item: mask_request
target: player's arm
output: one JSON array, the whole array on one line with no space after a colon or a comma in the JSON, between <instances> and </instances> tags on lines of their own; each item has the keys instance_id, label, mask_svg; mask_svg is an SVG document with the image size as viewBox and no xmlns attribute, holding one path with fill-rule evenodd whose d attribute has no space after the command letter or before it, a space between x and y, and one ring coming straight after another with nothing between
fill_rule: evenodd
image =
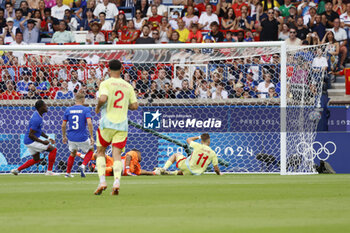
<instances>
[{"instance_id":1,"label":"player's arm","mask_svg":"<svg viewBox=\"0 0 350 233\"><path fill-rule=\"evenodd\" d=\"M219 165L215 165L214 167L214 171L215 171L217 175L222 175L218 166Z\"/></svg>"},{"instance_id":2,"label":"player's arm","mask_svg":"<svg viewBox=\"0 0 350 233\"><path fill-rule=\"evenodd\" d=\"M35 136L36 131L32 129L30 129L29 136L30 139L34 141L36 141L43 144L48 145L50 142L47 140L44 141Z\"/></svg>"},{"instance_id":3,"label":"player's arm","mask_svg":"<svg viewBox=\"0 0 350 233\"><path fill-rule=\"evenodd\" d=\"M126 172L128 176L136 176L136 175L130 172L130 164L132 159L132 155L131 157L128 153L126 156L125 162L125 166Z\"/></svg>"},{"instance_id":4,"label":"player's arm","mask_svg":"<svg viewBox=\"0 0 350 233\"><path fill-rule=\"evenodd\" d=\"M128 109L131 110L137 110L139 105L138 106L138 102L134 102L136 103L129 104L129 105Z\"/></svg>"},{"instance_id":5,"label":"player's arm","mask_svg":"<svg viewBox=\"0 0 350 233\"><path fill-rule=\"evenodd\" d=\"M201 139L201 136L197 136L195 137L191 137L186 139L186 142L189 144L193 141L200 139Z\"/></svg>"},{"instance_id":6,"label":"player's arm","mask_svg":"<svg viewBox=\"0 0 350 233\"><path fill-rule=\"evenodd\" d=\"M46 135L43 131L41 134L41 136L49 140L50 143L55 144L55 140L48 137L50 136Z\"/></svg>"},{"instance_id":7,"label":"player's arm","mask_svg":"<svg viewBox=\"0 0 350 233\"><path fill-rule=\"evenodd\" d=\"M67 142L66 129L67 121L64 120L62 123L62 127L61 125L62 129L62 140L65 145Z\"/></svg>"},{"instance_id":8,"label":"player's arm","mask_svg":"<svg viewBox=\"0 0 350 233\"><path fill-rule=\"evenodd\" d=\"M101 95L98 99L98 103L96 107L95 112L98 114L100 112L101 108L108 100L108 96L106 95Z\"/></svg>"},{"instance_id":9,"label":"player's arm","mask_svg":"<svg viewBox=\"0 0 350 233\"><path fill-rule=\"evenodd\" d=\"M93 126L91 118L87 118L88 129L90 134L90 139L91 145L94 145L93 129Z\"/></svg>"}]
</instances>

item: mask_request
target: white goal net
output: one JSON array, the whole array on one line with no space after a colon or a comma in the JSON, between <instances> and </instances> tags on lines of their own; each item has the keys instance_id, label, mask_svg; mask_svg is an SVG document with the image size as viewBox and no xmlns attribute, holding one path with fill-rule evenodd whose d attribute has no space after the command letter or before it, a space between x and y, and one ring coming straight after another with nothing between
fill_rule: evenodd
<instances>
[{"instance_id":1,"label":"white goal net","mask_svg":"<svg viewBox=\"0 0 350 233\"><path fill-rule=\"evenodd\" d=\"M97 129L99 117L94 114L98 84L109 77L108 64L109 59L119 59L123 64L122 77L133 85L141 106L137 111L129 112L130 125L126 151L135 148L142 152L142 169L149 170L163 165L170 155L176 152L180 152L187 156L191 152L185 142L187 137L208 133L211 137L211 146L219 156L220 168L223 172L236 173L278 173L285 174L314 173L312 152L310 146L314 140L320 114L317 110L320 100L325 72L322 62L326 57L323 46L288 48L288 53L283 42L269 43L174 44L160 45L126 45L66 46L23 47L7 46L0 49L5 51L0 66L1 77L0 114L1 129L0 136L0 173L7 173L30 158L23 141L29 120L34 111L34 102L42 97L49 106L49 110L44 116L43 131L56 140L56 146L58 150L55 167L56 172L64 172L65 166L69 153L67 145L62 143L61 125L65 109L74 104L73 95L78 92L84 93L93 113L93 124ZM23 172L45 172L46 162L44 153L42 162ZM77 163L72 171L77 169Z\"/></svg>"}]
</instances>

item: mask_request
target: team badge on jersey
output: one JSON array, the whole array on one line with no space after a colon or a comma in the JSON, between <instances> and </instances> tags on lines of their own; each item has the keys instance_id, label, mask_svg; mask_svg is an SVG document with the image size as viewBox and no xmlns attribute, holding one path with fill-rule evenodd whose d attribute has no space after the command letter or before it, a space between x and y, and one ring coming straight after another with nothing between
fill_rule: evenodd
<instances>
[{"instance_id":1,"label":"team badge on jersey","mask_svg":"<svg viewBox=\"0 0 350 233\"><path fill-rule=\"evenodd\" d=\"M159 129L161 125L161 112L160 114L158 109L157 111L144 112L144 125L143 123L144 128L153 129Z\"/></svg>"}]
</instances>

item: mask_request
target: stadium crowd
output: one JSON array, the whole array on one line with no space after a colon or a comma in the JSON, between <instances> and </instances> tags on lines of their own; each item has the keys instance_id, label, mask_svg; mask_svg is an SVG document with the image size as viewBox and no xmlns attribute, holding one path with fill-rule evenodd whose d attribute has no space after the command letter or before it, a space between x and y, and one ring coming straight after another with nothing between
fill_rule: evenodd
<instances>
[{"instance_id":1,"label":"stadium crowd","mask_svg":"<svg viewBox=\"0 0 350 233\"><path fill-rule=\"evenodd\" d=\"M286 0L225 0L219 0L211 5L211 0L167 0L166 5L160 0L47 0L31 0L25 1L3 0L0 6L0 45L17 45L39 43L54 44L77 43L75 38L79 32L86 32L83 43L92 44L100 43L121 44L198 43L269 41L285 40L291 46L313 45L327 43L327 57L318 57L316 50L311 61L313 67L326 69L328 74L336 74L343 69L348 56L348 31L350 24L350 4L339 0L327 1L311 0L296 1ZM124 67L123 78L127 80L134 86L139 98L211 98L215 99L236 98L273 98L279 96L279 54L271 54L271 56L229 60L224 64L209 64L204 67L156 65ZM103 56L90 55L81 59L66 59L57 64L45 58L17 52L1 51L0 65L1 65L0 99L32 99L43 98L70 99L78 92L84 92L88 98L95 98L98 85L108 74ZM203 50L199 53L209 53Z\"/></svg>"}]
</instances>

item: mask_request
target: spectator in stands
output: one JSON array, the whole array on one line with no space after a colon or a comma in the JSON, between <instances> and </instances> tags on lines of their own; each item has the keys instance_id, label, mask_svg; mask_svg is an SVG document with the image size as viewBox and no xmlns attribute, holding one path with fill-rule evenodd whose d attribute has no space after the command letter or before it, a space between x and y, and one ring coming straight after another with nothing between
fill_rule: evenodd
<instances>
[{"instance_id":1,"label":"spectator in stands","mask_svg":"<svg viewBox=\"0 0 350 233\"><path fill-rule=\"evenodd\" d=\"M135 13L135 17L133 19L134 25L136 30L140 30L142 27L143 26L144 26L147 21L147 20L143 15L141 10L137 9Z\"/></svg>"},{"instance_id":2,"label":"spectator in stands","mask_svg":"<svg viewBox=\"0 0 350 233\"><path fill-rule=\"evenodd\" d=\"M175 13L174 11L169 19L169 24L170 24L172 29L174 30L178 29L178 25L177 22L179 18L180 20L180 13L177 11L175 11Z\"/></svg>"},{"instance_id":3,"label":"spectator in stands","mask_svg":"<svg viewBox=\"0 0 350 233\"><path fill-rule=\"evenodd\" d=\"M197 24L199 19L197 15L194 14L194 7L192 6L188 6L187 8L187 12L186 16L185 16L182 18L185 23L185 27L188 29L190 29L192 24L194 23Z\"/></svg>"},{"instance_id":4,"label":"spectator in stands","mask_svg":"<svg viewBox=\"0 0 350 233\"><path fill-rule=\"evenodd\" d=\"M24 1L21 1L18 9L21 9L22 11L22 15L26 17L27 15L28 17L29 13L31 13L31 8L30 10L29 5L27 1L23 0Z\"/></svg>"},{"instance_id":5,"label":"spectator in stands","mask_svg":"<svg viewBox=\"0 0 350 233\"><path fill-rule=\"evenodd\" d=\"M93 10L90 8L89 7L86 11L86 18L83 18L80 22L79 30L80 29L82 31L89 31L91 30L90 25L94 20L95 22L95 18L93 14ZM102 28L102 25L101 26Z\"/></svg>"},{"instance_id":6,"label":"spectator in stands","mask_svg":"<svg viewBox=\"0 0 350 233\"><path fill-rule=\"evenodd\" d=\"M268 18L264 19L261 23L257 30L260 32L260 40L263 41L277 41L278 39L278 35L279 23L274 17L274 11L273 9L269 9L268 12ZM285 1L289 1L291 0L287 0Z\"/></svg>"},{"instance_id":7,"label":"spectator in stands","mask_svg":"<svg viewBox=\"0 0 350 233\"><path fill-rule=\"evenodd\" d=\"M278 98L279 97L277 93L276 92L275 87L270 87L268 90L268 94L267 98Z\"/></svg>"},{"instance_id":8,"label":"spectator in stands","mask_svg":"<svg viewBox=\"0 0 350 233\"><path fill-rule=\"evenodd\" d=\"M59 83L57 78L53 78L51 83L49 91L50 97L51 99L55 99L56 94L60 89L60 83Z\"/></svg>"},{"instance_id":9,"label":"spectator in stands","mask_svg":"<svg viewBox=\"0 0 350 233\"><path fill-rule=\"evenodd\" d=\"M98 55L91 53L90 52L88 56L84 58L86 63L86 64L90 65L94 65L99 64L100 58Z\"/></svg>"},{"instance_id":10,"label":"spectator in stands","mask_svg":"<svg viewBox=\"0 0 350 233\"><path fill-rule=\"evenodd\" d=\"M15 36L17 32L20 32L20 29L16 27L13 26L13 18L9 17L6 21L7 25L4 29L3 27L3 34L1 35L4 39L4 43L7 44L9 44L15 40Z\"/></svg>"},{"instance_id":11,"label":"spectator in stands","mask_svg":"<svg viewBox=\"0 0 350 233\"><path fill-rule=\"evenodd\" d=\"M20 27L20 22L22 22L25 18L23 17L23 13L22 9L16 9L15 11L14 26L18 28ZM31 16L31 12L29 17L30 18Z\"/></svg>"},{"instance_id":12,"label":"spectator in stands","mask_svg":"<svg viewBox=\"0 0 350 233\"><path fill-rule=\"evenodd\" d=\"M241 16L241 8L244 6L248 7L248 5L242 0L237 0L232 6L232 7L234 10L235 16L237 17Z\"/></svg>"},{"instance_id":13,"label":"spectator in stands","mask_svg":"<svg viewBox=\"0 0 350 233\"><path fill-rule=\"evenodd\" d=\"M143 36L136 39L136 44L154 44L155 42L153 38L149 37L150 29L148 25L144 25L142 29Z\"/></svg>"},{"instance_id":14,"label":"spectator in stands","mask_svg":"<svg viewBox=\"0 0 350 233\"><path fill-rule=\"evenodd\" d=\"M16 33L15 40L16 41L11 42L10 45L26 45L28 44L24 42L23 39L23 33L19 31ZM22 56L25 54L22 52L14 52L14 54L13 55L17 57Z\"/></svg>"},{"instance_id":15,"label":"spectator in stands","mask_svg":"<svg viewBox=\"0 0 350 233\"><path fill-rule=\"evenodd\" d=\"M314 7L310 7L307 15L306 13L303 17L304 25L310 26L309 25L309 24L312 20L315 24L315 18L317 14L316 8Z\"/></svg>"},{"instance_id":16,"label":"spectator in stands","mask_svg":"<svg viewBox=\"0 0 350 233\"><path fill-rule=\"evenodd\" d=\"M254 22L252 21L250 16L248 16L248 7L246 6L242 6L241 9L241 16L236 17L236 29L239 30L251 30L253 28Z\"/></svg>"},{"instance_id":17,"label":"spectator in stands","mask_svg":"<svg viewBox=\"0 0 350 233\"><path fill-rule=\"evenodd\" d=\"M248 91L249 95L251 96L255 96L256 94L257 89L258 85L258 82L253 79L254 75L254 73L250 71L246 74L246 78L245 81L242 80L244 90Z\"/></svg>"},{"instance_id":18,"label":"spectator in stands","mask_svg":"<svg viewBox=\"0 0 350 233\"><path fill-rule=\"evenodd\" d=\"M52 43L70 43L75 42L75 40L74 36L71 32L66 30L66 26L67 28L65 21L61 20L59 24L59 31L56 31L53 35L51 42ZM61 1L63 0L58 0Z\"/></svg>"},{"instance_id":19,"label":"spectator in stands","mask_svg":"<svg viewBox=\"0 0 350 233\"><path fill-rule=\"evenodd\" d=\"M28 72L22 72L22 75L19 76L19 80L16 85L16 89L20 95L24 96L25 95L28 93L28 89L29 85L31 82L29 80L29 76L32 74Z\"/></svg>"},{"instance_id":20,"label":"spectator in stands","mask_svg":"<svg viewBox=\"0 0 350 233\"><path fill-rule=\"evenodd\" d=\"M346 4L342 1L344 0L336 0L334 1L333 2L334 6L333 7L333 12L334 10L337 14L338 12L339 17L342 14L346 13L347 9L346 10L347 6L345 6L349 3ZM345 2L347 2L346 0Z\"/></svg>"},{"instance_id":21,"label":"spectator in stands","mask_svg":"<svg viewBox=\"0 0 350 233\"><path fill-rule=\"evenodd\" d=\"M166 6L162 4L162 0L154 0L153 3L157 8L157 15L164 16L168 17L168 12L166 11L168 11ZM150 17L154 14L150 8L149 7L146 14L149 18Z\"/></svg>"},{"instance_id":22,"label":"spectator in stands","mask_svg":"<svg viewBox=\"0 0 350 233\"><path fill-rule=\"evenodd\" d=\"M187 42L191 42L194 38L195 42L196 43L201 43L202 41L202 34L198 29L198 24L192 24L191 31L190 29L189 35L187 41Z\"/></svg>"},{"instance_id":23,"label":"spectator in stands","mask_svg":"<svg viewBox=\"0 0 350 233\"><path fill-rule=\"evenodd\" d=\"M309 43L306 45L316 45L320 44L320 40L317 33L315 32L313 33L309 33L304 41L306 41Z\"/></svg>"},{"instance_id":24,"label":"spectator in stands","mask_svg":"<svg viewBox=\"0 0 350 233\"><path fill-rule=\"evenodd\" d=\"M56 6L53 6L51 9L51 16L57 18L58 20L62 20L64 19L65 11L66 10L70 10L69 6L65 5L63 5L63 0L56 0Z\"/></svg>"},{"instance_id":25,"label":"spectator in stands","mask_svg":"<svg viewBox=\"0 0 350 233\"><path fill-rule=\"evenodd\" d=\"M339 65L340 69L344 69L344 62L346 58L348 50L347 47L347 35L346 31L342 28L340 26L340 19L338 18L336 18L333 23L334 23L334 27L330 30L333 32L335 40L338 42L339 42L340 46L339 55L340 53Z\"/></svg>"},{"instance_id":26,"label":"spectator in stands","mask_svg":"<svg viewBox=\"0 0 350 233\"><path fill-rule=\"evenodd\" d=\"M172 31L171 34L170 38L169 43L183 43L179 40L180 38L180 34L176 31Z\"/></svg>"},{"instance_id":27,"label":"spectator in stands","mask_svg":"<svg viewBox=\"0 0 350 233\"><path fill-rule=\"evenodd\" d=\"M178 91L182 88L182 84L183 80L189 80L188 77L186 77L185 71L183 67L177 66L176 71L175 70L176 74L175 76L172 80L172 86L174 90Z\"/></svg>"},{"instance_id":28,"label":"spectator in stands","mask_svg":"<svg viewBox=\"0 0 350 233\"><path fill-rule=\"evenodd\" d=\"M195 96L200 99L207 99L209 98L211 94L208 87L209 87L207 81L205 80L201 80L201 81L197 86L197 87L195 91Z\"/></svg>"},{"instance_id":29,"label":"spectator in stands","mask_svg":"<svg viewBox=\"0 0 350 233\"><path fill-rule=\"evenodd\" d=\"M114 31L112 31L110 35L109 37L108 35L108 42L113 44L117 44L119 41L119 36L118 32Z\"/></svg>"},{"instance_id":30,"label":"spectator in stands","mask_svg":"<svg viewBox=\"0 0 350 233\"><path fill-rule=\"evenodd\" d=\"M98 4L95 9L94 11L94 15L100 15L101 12L105 13L106 20L107 19L113 19L117 20L117 17L119 12L117 6L113 3L109 2L109 0L103 0L103 2Z\"/></svg>"},{"instance_id":31,"label":"spectator in stands","mask_svg":"<svg viewBox=\"0 0 350 233\"><path fill-rule=\"evenodd\" d=\"M223 42L224 38L223 32L219 31L219 24L215 21L210 24L211 31L210 33L213 38L214 38L215 42Z\"/></svg>"},{"instance_id":32,"label":"spectator in stands","mask_svg":"<svg viewBox=\"0 0 350 233\"><path fill-rule=\"evenodd\" d=\"M313 0L311 1L303 1L298 5L297 10L297 14L302 17L303 17L308 14L309 9L312 7L316 6L316 5L313 1Z\"/></svg>"},{"instance_id":33,"label":"spectator in stands","mask_svg":"<svg viewBox=\"0 0 350 233\"><path fill-rule=\"evenodd\" d=\"M140 4L136 6L136 9L141 11L144 18L145 17L147 16L147 14L149 7L148 0L142 0L137 2Z\"/></svg>"},{"instance_id":34,"label":"spectator in stands","mask_svg":"<svg viewBox=\"0 0 350 233\"><path fill-rule=\"evenodd\" d=\"M182 19L178 19L178 29L175 31L179 33L179 41L185 43L187 41L189 34L189 30L185 27L185 23Z\"/></svg>"},{"instance_id":35,"label":"spectator in stands","mask_svg":"<svg viewBox=\"0 0 350 233\"><path fill-rule=\"evenodd\" d=\"M195 6L197 8L199 12L199 14L201 14L206 11L206 7L207 5L211 5L210 2L210 0L204 0L204 1L200 3ZM217 6L213 5L212 4L213 12L216 12L216 7Z\"/></svg>"},{"instance_id":36,"label":"spectator in stands","mask_svg":"<svg viewBox=\"0 0 350 233\"><path fill-rule=\"evenodd\" d=\"M202 30L210 30L210 24L215 21L218 23L220 23L219 22L218 18L216 14L212 13L212 7L210 4L206 6L206 12L203 12L200 17L198 22L199 24L199 29Z\"/></svg>"},{"instance_id":37,"label":"spectator in stands","mask_svg":"<svg viewBox=\"0 0 350 233\"><path fill-rule=\"evenodd\" d=\"M135 88L138 92L138 96L142 98L147 98L148 96L148 90L150 86L150 81L149 72L145 69L141 71L141 78L136 81Z\"/></svg>"},{"instance_id":38,"label":"spectator in stands","mask_svg":"<svg viewBox=\"0 0 350 233\"><path fill-rule=\"evenodd\" d=\"M155 80L157 84L157 86L159 90L161 89L165 89L165 84L168 83L169 83L170 85L171 81L167 76L167 73L165 68L164 67L160 67L162 68L159 68L158 73L158 78Z\"/></svg>"},{"instance_id":39,"label":"spectator in stands","mask_svg":"<svg viewBox=\"0 0 350 233\"><path fill-rule=\"evenodd\" d=\"M139 32L135 29L133 20L129 20L127 23L127 26L123 28L120 38L120 42L121 41L124 43L128 43L128 44L132 43L133 44L139 36ZM153 33L152 36L153 38Z\"/></svg>"},{"instance_id":40,"label":"spectator in stands","mask_svg":"<svg viewBox=\"0 0 350 233\"><path fill-rule=\"evenodd\" d=\"M284 5L280 6L280 8L279 8L283 17L285 17L289 16L289 12L290 14L289 10L293 5L291 4L291 0L284 0Z\"/></svg>"},{"instance_id":41,"label":"spectator in stands","mask_svg":"<svg viewBox=\"0 0 350 233\"><path fill-rule=\"evenodd\" d=\"M287 24L285 23L283 23L280 31L279 33L278 40L284 41L285 40L289 38L289 28Z\"/></svg>"},{"instance_id":42,"label":"spectator in stands","mask_svg":"<svg viewBox=\"0 0 350 233\"><path fill-rule=\"evenodd\" d=\"M6 90L2 93L0 95L0 100L9 100L20 99L20 95L16 90L15 92L14 86L15 88L13 81L6 81Z\"/></svg>"},{"instance_id":43,"label":"spectator in stands","mask_svg":"<svg viewBox=\"0 0 350 233\"><path fill-rule=\"evenodd\" d=\"M160 39L159 32L159 30L155 28L155 29L152 30L152 37L155 41L156 45L157 44L161 43L159 39Z\"/></svg>"},{"instance_id":44,"label":"spectator in stands","mask_svg":"<svg viewBox=\"0 0 350 233\"><path fill-rule=\"evenodd\" d=\"M339 17L338 13L332 10L333 6L333 4L330 0L329 2L326 2L325 7L325 12L322 13L322 22L326 27L327 28L333 28L334 26L334 20Z\"/></svg>"},{"instance_id":45,"label":"spectator in stands","mask_svg":"<svg viewBox=\"0 0 350 233\"><path fill-rule=\"evenodd\" d=\"M126 17L124 11L120 10L118 15L117 18L117 19L113 27L113 31L117 31L122 30L126 28L127 28L127 22Z\"/></svg>"},{"instance_id":46,"label":"spectator in stands","mask_svg":"<svg viewBox=\"0 0 350 233\"><path fill-rule=\"evenodd\" d=\"M164 85L164 89L165 95L164 93L164 98L168 99L172 99L176 98L176 96L171 85L172 84L167 83Z\"/></svg>"},{"instance_id":47,"label":"spectator in stands","mask_svg":"<svg viewBox=\"0 0 350 233\"><path fill-rule=\"evenodd\" d=\"M297 34L296 36L301 40L305 40L307 35L308 35L309 31L308 27L304 25L304 22L302 17L298 17L297 20L297 26L296 30Z\"/></svg>"},{"instance_id":48,"label":"spectator in stands","mask_svg":"<svg viewBox=\"0 0 350 233\"><path fill-rule=\"evenodd\" d=\"M112 30L112 26L111 22L106 20L106 14L104 12L100 12L98 16L99 16L99 22L100 22L102 26L101 30L107 31Z\"/></svg>"},{"instance_id":49,"label":"spectator in stands","mask_svg":"<svg viewBox=\"0 0 350 233\"><path fill-rule=\"evenodd\" d=\"M226 13L225 13L223 18L221 20L221 26L223 30L234 30L236 27L236 23L235 19L234 10L232 8L228 8Z\"/></svg>"},{"instance_id":50,"label":"spectator in stands","mask_svg":"<svg viewBox=\"0 0 350 233\"><path fill-rule=\"evenodd\" d=\"M263 75L264 81L260 82L257 88L258 96L260 98L267 98L268 96L268 91L270 87L274 87L274 85L275 84L271 83L271 75L268 73L267 73Z\"/></svg>"},{"instance_id":51,"label":"spectator in stands","mask_svg":"<svg viewBox=\"0 0 350 233\"><path fill-rule=\"evenodd\" d=\"M44 19L45 17L44 24L44 30L42 31L50 32L59 31L60 26L58 25L60 24L58 19L54 17L51 16L51 9L47 8L44 11Z\"/></svg>"},{"instance_id":52,"label":"spectator in stands","mask_svg":"<svg viewBox=\"0 0 350 233\"><path fill-rule=\"evenodd\" d=\"M171 34L172 30L170 24L169 25L167 17L163 17L159 28L160 36L159 42L160 41L162 43L167 43L169 42L169 38Z\"/></svg>"},{"instance_id":53,"label":"spectator in stands","mask_svg":"<svg viewBox=\"0 0 350 233\"><path fill-rule=\"evenodd\" d=\"M268 11L268 9L274 9L275 7L280 8L280 3L279 5L278 1L274 0L267 0L260 2L262 3L262 7L264 12Z\"/></svg>"},{"instance_id":54,"label":"spectator in stands","mask_svg":"<svg viewBox=\"0 0 350 233\"><path fill-rule=\"evenodd\" d=\"M231 31L227 31L225 35L225 40L224 38L223 42L236 42L236 41L233 37L233 33Z\"/></svg>"},{"instance_id":55,"label":"spectator in stands","mask_svg":"<svg viewBox=\"0 0 350 233\"><path fill-rule=\"evenodd\" d=\"M27 16L20 24L23 34L23 40L26 44L37 43L39 42L39 36L41 21L40 19L29 19ZM25 22L27 23L25 27Z\"/></svg>"},{"instance_id":56,"label":"spectator in stands","mask_svg":"<svg viewBox=\"0 0 350 233\"><path fill-rule=\"evenodd\" d=\"M89 10L93 11L91 12L93 13L96 7L96 1L94 0L88 0L86 4L86 6L81 6L75 13L76 16L81 20L86 19L87 17L87 11Z\"/></svg>"},{"instance_id":57,"label":"spectator in stands","mask_svg":"<svg viewBox=\"0 0 350 233\"><path fill-rule=\"evenodd\" d=\"M215 92L212 93L212 99L227 99L228 97L228 93L225 89L224 91L224 84L221 82L220 82L216 84L216 88Z\"/></svg>"},{"instance_id":58,"label":"spectator in stands","mask_svg":"<svg viewBox=\"0 0 350 233\"><path fill-rule=\"evenodd\" d=\"M195 93L194 95L193 89L192 91L189 87L189 81L187 80L183 80L181 85L181 89L177 92L176 97L178 99L191 99L196 98Z\"/></svg>"},{"instance_id":59,"label":"spectator in stands","mask_svg":"<svg viewBox=\"0 0 350 233\"><path fill-rule=\"evenodd\" d=\"M296 37L297 33L296 29L295 28L291 28L289 32L289 38L285 40L287 44L287 45L292 46L299 46L303 43L302 42L299 38Z\"/></svg>"},{"instance_id":60,"label":"spectator in stands","mask_svg":"<svg viewBox=\"0 0 350 233\"><path fill-rule=\"evenodd\" d=\"M33 83L30 83L28 88L28 92L26 96L25 95L25 99L42 99L39 92L36 87Z\"/></svg>"},{"instance_id":61,"label":"spectator in stands","mask_svg":"<svg viewBox=\"0 0 350 233\"><path fill-rule=\"evenodd\" d=\"M76 31L78 28L78 22L74 15L72 15L73 13L73 11L69 9L68 9L66 10L65 11L64 16L64 20L68 26L67 29L69 31Z\"/></svg>"},{"instance_id":62,"label":"spectator in stands","mask_svg":"<svg viewBox=\"0 0 350 233\"><path fill-rule=\"evenodd\" d=\"M5 26L6 28L6 19L4 17L4 13L5 13L4 9L0 8L0 28L2 31Z\"/></svg>"},{"instance_id":63,"label":"spectator in stands","mask_svg":"<svg viewBox=\"0 0 350 233\"><path fill-rule=\"evenodd\" d=\"M327 48L327 58L329 70L330 72L335 73L337 70L337 66L339 59L339 43L335 40L334 35L332 31L328 31L325 36L322 40L322 44L327 43L328 43Z\"/></svg>"},{"instance_id":64,"label":"spectator in stands","mask_svg":"<svg viewBox=\"0 0 350 233\"><path fill-rule=\"evenodd\" d=\"M224 17L225 14L227 14L228 10L231 9L233 10L231 1L219 0L216 6L216 10L215 12L218 16L219 17Z\"/></svg>"},{"instance_id":65,"label":"spectator in stands","mask_svg":"<svg viewBox=\"0 0 350 233\"><path fill-rule=\"evenodd\" d=\"M312 32L316 32L319 38L323 38L326 32L326 28L322 21L321 15L316 15L315 18L315 22L312 20L310 20L309 27L310 28Z\"/></svg>"},{"instance_id":66,"label":"spectator in stands","mask_svg":"<svg viewBox=\"0 0 350 233\"><path fill-rule=\"evenodd\" d=\"M63 81L61 84L61 88L56 94L55 99L73 99L74 97L74 96L73 92L68 90L68 85L67 81Z\"/></svg>"},{"instance_id":67,"label":"spectator in stands","mask_svg":"<svg viewBox=\"0 0 350 233\"><path fill-rule=\"evenodd\" d=\"M346 6L346 12L340 15L340 19L341 25L342 28L346 28L345 29L350 27L350 3L347 3ZM337 2L342 2L341 0Z\"/></svg>"},{"instance_id":68,"label":"spectator in stands","mask_svg":"<svg viewBox=\"0 0 350 233\"><path fill-rule=\"evenodd\" d=\"M163 16L158 14L157 7L156 5L153 5L150 7L151 11L151 16L149 16L148 21L150 23L156 24L158 27L160 24Z\"/></svg>"},{"instance_id":69,"label":"spectator in stands","mask_svg":"<svg viewBox=\"0 0 350 233\"><path fill-rule=\"evenodd\" d=\"M296 7L294 5L289 8L289 15L284 18L284 23L287 23L288 24L289 28L296 27L297 13Z\"/></svg>"},{"instance_id":70,"label":"spectator in stands","mask_svg":"<svg viewBox=\"0 0 350 233\"><path fill-rule=\"evenodd\" d=\"M46 7L50 9L56 5L56 1L54 0L44 0L45 4L45 8Z\"/></svg>"},{"instance_id":71,"label":"spectator in stands","mask_svg":"<svg viewBox=\"0 0 350 233\"><path fill-rule=\"evenodd\" d=\"M162 99L164 96L164 92L163 90L158 88L157 82L153 80L154 81L151 81L150 89L148 89L148 96L149 96L153 99Z\"/></svg>"},{"instance_id":72,"label":"spectator in stands","mask_svg":"<svg viewBox=\"0 0 350 233\"><path fill-rule=\"evenodd\" d=\"M74 94L78 93L79 89L81 88L81 84L78 80L78 74L76 70L72 69L70 72L71 76L71 80L68 83L68 90L74 93Z\"/></svg>"},{"instance_id":73,"label":"spectator in stands","mask_svg":"<svg viewBox=\"0 0 350 233\"><path fill-rule=\"evenodd\" d=\"M12 3L8 2L6 2L5 7L5 13L4 17L7 19L8 17L15 18L15 13L14 8Z\"/></svg>"},{"instance_id":74,"label":"spectator in stands","mask_svg":"<svg viewBox=\"0 0 350 233\"><path fill-rule=\"evenodd\" d=\"M38 73L38 77L36 78L37 80L36 84L37 90L40 94L40 96L44 96L42 97L47 98L48 93L49 95L50 84L47 80L43 71L39 70Z\"/></svg>"},{"instance_id":75,"label":"spectator in stands","mask_svg":"<svg viewBox=\"0 0 350 233\"><path fill-rule=\"evenodd\" d=\"M86 43L90 44L94 44L95 42L99 43L100 42L105 42L105 37L103 33L102 34L101 29L102 25L98 22L94 21L90 24L91 32L90 30L86 37Z\"/></svg>"},{"instance_id":76,"label":"spectator in stands","mask_svg":"<svg viewBox=\"0 0 350 233\"><path fill-rule=\"evenodd\" d=\"M44 10L45 6L45 2L42 0L28 0L29 9L33 9L32 10L36 9L40 9L40 4L43 4L44 7L41 9ZM44 11L40 12L43 13L43 12Z\"/></svg>"}]
</instances>

